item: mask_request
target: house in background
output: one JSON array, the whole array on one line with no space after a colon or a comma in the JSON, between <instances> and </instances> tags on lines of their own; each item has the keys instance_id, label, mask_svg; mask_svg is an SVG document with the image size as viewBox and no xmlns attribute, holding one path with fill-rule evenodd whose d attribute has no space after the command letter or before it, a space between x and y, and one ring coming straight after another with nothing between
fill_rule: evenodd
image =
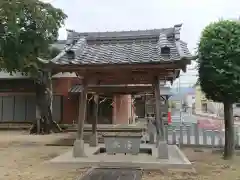
<instances>
[{"instance_id":1,"label":"house in background","mask_svg":"<svg viewBox=\"0 0 240 180\"><path fill-rule=\"evenodd\" d=\"M201 90L200 86L196 85L198 86L195 86L196 98L195 102L196 106L196 112L202 113L206 113L213 114L219 117L224 117L224 108L223 103L217 102L213 102L213 101L206 98L204 94ZM239 118L240 116L240 103L237 103L233 104L233 116Z\"/></svg>"},{"instance_id":2,"label":"house in background","mask_svg":"<svg viewBox=\"0 0 240 180\"><path fill-rule=\"evenodd\" d=\"M187 107L192 109L194 107L195 101L195 92L194 88L190 87L180 87L178 88L172 88L171 91L173 95L172 96L169 100L173 102L176 106L176 109L181 109L183 104L184 105Z\"/></svg>"},{"instance_id":3,"label":"house in background","mask_svg":"<svg viewBox=\"0 0 240 180\"><path fill-rule=\"evenodd\" d=\"M198 85L196 85L195 88L195 95L196 93L195 104L196 112L205 113L215 114L215 115L219 116L223 116L223 104L218 102L213 102L213 101L206 98L204 93L201 90L200 86Z\"/></svg>"}]
</instances>

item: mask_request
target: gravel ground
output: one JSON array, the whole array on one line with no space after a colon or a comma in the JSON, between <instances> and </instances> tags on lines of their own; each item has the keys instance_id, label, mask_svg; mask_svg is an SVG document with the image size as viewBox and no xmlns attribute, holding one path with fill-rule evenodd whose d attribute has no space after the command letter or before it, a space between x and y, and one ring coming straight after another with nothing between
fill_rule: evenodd
<instances>
[{"instance_id":1,"label":"gravel ground","mask_svg":"<svg viewBox=\"0 0 240 180\"><path fill-rule=\"evenodd\" d=\"M61 166L56 164L52 165L47 163L47 161L69 150L72 147L54 146L45 146L46 143L50 143L58 139L67 137L72 134L67 133L63 134L44 135L42 136L28 135L27 132L10 132L2 131L0 134L0 180L67 180L75 180L83 174L87 169L79 169L73 166ZM185 170L169 170L167 171L162 169L158 171L152 171L144 172L143 179L146 180L201 180L210 180L214 179L223 180L240 180L240 170L240 157L236 156L233 161L223 161L220 154L213 153L209 150L195 151L192 149L183 149L184 152L193 164L195 171Z\"/></svg>"},{"instance_id":2,"label":"gravel ground","mask_svg":"<svg viewBox=\"0 0 240 180\"><path fill-rule=\"evenodd\" d=\"M46 163L48 160L53 158L69 150L70 147L48 146L43 145L47 142L53 141L63 135L49 135L39 136L29 135L25 133L21 132L0 132L0 179L3 180L52 180L74 180L83 173L86 169L77 169L77 167L70 167L53 165Z\"/></svg>"}]
</instances>

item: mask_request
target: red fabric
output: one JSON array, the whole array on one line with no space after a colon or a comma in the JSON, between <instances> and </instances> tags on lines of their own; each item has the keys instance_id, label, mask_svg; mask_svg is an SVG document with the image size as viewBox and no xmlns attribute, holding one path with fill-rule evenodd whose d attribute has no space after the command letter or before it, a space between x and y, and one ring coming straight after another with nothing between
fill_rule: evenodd
<instances>
[{"instance_id":1,"label":"red fabric","mask_svg":"<svg viewBox=\"0 0 240 180\"><path fill-rule=\"evenodd\" d=\"M171 112L168 112L168 124L171 124L172 122L171 116Z\"/></svg>"}]
</instances>

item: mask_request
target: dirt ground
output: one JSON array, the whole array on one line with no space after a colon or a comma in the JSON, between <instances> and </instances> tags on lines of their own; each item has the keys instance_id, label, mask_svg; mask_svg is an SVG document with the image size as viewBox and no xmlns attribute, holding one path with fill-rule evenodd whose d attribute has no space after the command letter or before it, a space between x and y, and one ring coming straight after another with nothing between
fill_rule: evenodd
<instances>
[{"instance_id":1,"label":"dirt ground","mask_svg":"<svg viewBox=\"0 0 240 180\"><path fill-rule=\"evenodd\" d=\"M59 134L39 136L32 135L28 135L27 132L8 132L0 132L0 180L66 180L74 180L86 171L86 169L79 169L73 165L72 167L66 166L51 165L47 163L48 160L59 155L64 152L68 151L71 147L49 146L45 146L46 143L52 143L50 142L70 135L68 134ZM221 155L217 153L213 153L209 150L205 150L202 152L197 152L192 149L183 149L184 152L193 164L195 171L183 170L161 170L157 172L144 172L143 179L146 180L189 180L194 179L203 180L210 180L214 179L223 180L240 180L240 156L236 156L233 161L225 161L221 159Z\"/></svg>"}]
</instances>

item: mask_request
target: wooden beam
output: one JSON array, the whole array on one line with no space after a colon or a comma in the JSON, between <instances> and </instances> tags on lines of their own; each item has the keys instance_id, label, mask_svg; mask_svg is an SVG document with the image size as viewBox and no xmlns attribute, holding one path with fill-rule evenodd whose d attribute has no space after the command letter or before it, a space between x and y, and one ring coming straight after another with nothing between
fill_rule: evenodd
<instances>
[{"instance_id":1,"label":"wooden beam","mask_svg":"<svg viewBox=\"0 0 240 180\"><path fill-rule=\"evenodd\" d=\"M134 64L90 64L92 65L86 64L88 65L80 64L69 64L65 65L53 64L49 64L53 71L67 72L72 71L70 72L75 72L79 71L84 72L91 70L95 70L98 71L98 70L102 71L108 69L147 69L151 71L151 69L159 69L157 70L164 69L179 69L183 68L183 64L185 66L191 62L188 60L184 61L184 63L181 59L181 61L174 61L168 62L170 61L158 63L160 62L158 62L149 64L150 63L144 63L138 64L140 63Z\"/></svg>"},{"instance_id":2,"label":"wooden beam","mask_svg":"<svg viewBox=\"0 0 240 180\"><path fill-rule=\"evenodd\" d=\"M137 79L131 79L127 80L121 79L103 79L100 81L100 85L105 84L110 84L114 85L123 84L146 84L153 83L153 80L149 80L143 79L145 80L141 79L143 80ZM88 80L93 84L97 81L99 80L97 80L91 79L93 80Z\"/></svg>"},{"instance_id":3,"label":"wooden beam","mask_svg":"<svg viewBox=\"0 0 240 180\"><path fill-rule=\"evenodd\" d=\"M99 74L110 75L110 76L114 74L115 75L121 75L142 76L148 75L150 76L165 75L171 73L169 72L174 73L176 69L166 69L152 68L151 70L149 69L102 69L94 70L96 69L85 71L85 73L92 74ZM124 71L124 75L123 73Z\"/></svg>"},{"instance_id":4,"label":"wooden beam","mask_svg":"<svg viewBox=\"0 0 240 180\"><path fill-rule=\"evenodd\" d=\"M125 94L129 94L143 92L152 92L152 86L141 86L135 85L137 86L130 86L114 87L90 87L88 88L88 92L94 92L98 94L101 93L110 93Z\"/></svg>"},{"instance_id":5,"label":"wooden beam","mask_svg":"<svg viewBox=\"0 0 240 180\"><path fill-rule=\"evenodd\" d=\"M147 116L147 102L146 93L144 96L144 113L146 119Z\"/></svg>"},{"instance_id":6,"label":"wooden beam","mask_svg":"<svg viewBox=\"0 0 240 180\"><path fill-rule=\"evenodd\" d=\"M162 81L163 80L167 79L172 80L174 76L174 74L173 70L169 71L165 71L157 72L157 73L153 71L149 72L143 71L145 72L140 71L120 70L121 71L117 70L116 71L110 70L112 71L106 71L98 72L94 71L89 71L81 75L88 79L92 84L110 84L110 82L114 82L114 84L152 84L154 81L154 77L156 76L161 77Z\"/></svg>"},{"instance_id":7,"label":"wooden beam","mask_svg":"<svg viewBox=\"0 0 240 180\"><path fill-rule=\"evenodd\" d=\"M92 133L95 134L96 134L97 130L98 117L99 105L99 96L98 95L94 95L94 99L95 109L94 107L95 111L94 109L95 115L95 119L93 124L92 125Z\"/></svg>"},{"instance_id":8,"label":"wooden beam","mask_svg":"<svg viewBox=\"0 0 240 180\"><path fill-rule=\"evenodd\" d=\"M121 77L122 78L152 78L156 76L161 77L174 77L175 73L172 71L167 71L154 73L154 71L152 72L138 72L120 71L112 71L108 72L89 72L82 75L86 77L101 78L117 78Z\"/></svg>"},{"instance_id":9,"label":"wooden beam","mask_svg":"<svg viewBox=\"0 0 240 180\"><path fill-rule=\"evenodd\" d=\"M154 84L154 78L148 77L150 78L146 77L141 78L143 79L139 78L137 79L128 78L124 78L118 77L109 79L109 78L100 77L100 78L95 77L91 77L91 78L87 80L92 84L100 83L98 84L103 85L110 85L127 84ZM162 80L171 81L172 79L172 77L163 77L158 79Z\"/></svg>"},{"instance_id":10,"label":"wooden beam","mask_svg":"<svg viewBox=\"0 0 240 180\"><path fill-rule=\"evenodd\" d=\"M98 144L98 139L97 128L98 120L99 112L98 114L99 108L99 97L96 93L96 95L94 95L94 111L95 117L92 122L92 134L90 140L90 144L88 144L92 147L96 147Z\"/></svg>"},{"instance_id":11,"label":"wooden beam","mask_svg":"<svg viewBox=\"0 0 240 180\"><path fill-rule=\"evenodd\" d=\"M160 89L159 78L157 77L155 77L154 88L155 98L155 102L156 108L155 106L156 111L155 109L156 126L157 134L160 138L161 139L157 138L158 140L162 139L160 140L165 140L164 134L165 136L164 129L164 124L163 120L161 116L160 107L161 106L160 101ZM160 129L160 133L159 131Z\"/></svg>"}]
</instances>

